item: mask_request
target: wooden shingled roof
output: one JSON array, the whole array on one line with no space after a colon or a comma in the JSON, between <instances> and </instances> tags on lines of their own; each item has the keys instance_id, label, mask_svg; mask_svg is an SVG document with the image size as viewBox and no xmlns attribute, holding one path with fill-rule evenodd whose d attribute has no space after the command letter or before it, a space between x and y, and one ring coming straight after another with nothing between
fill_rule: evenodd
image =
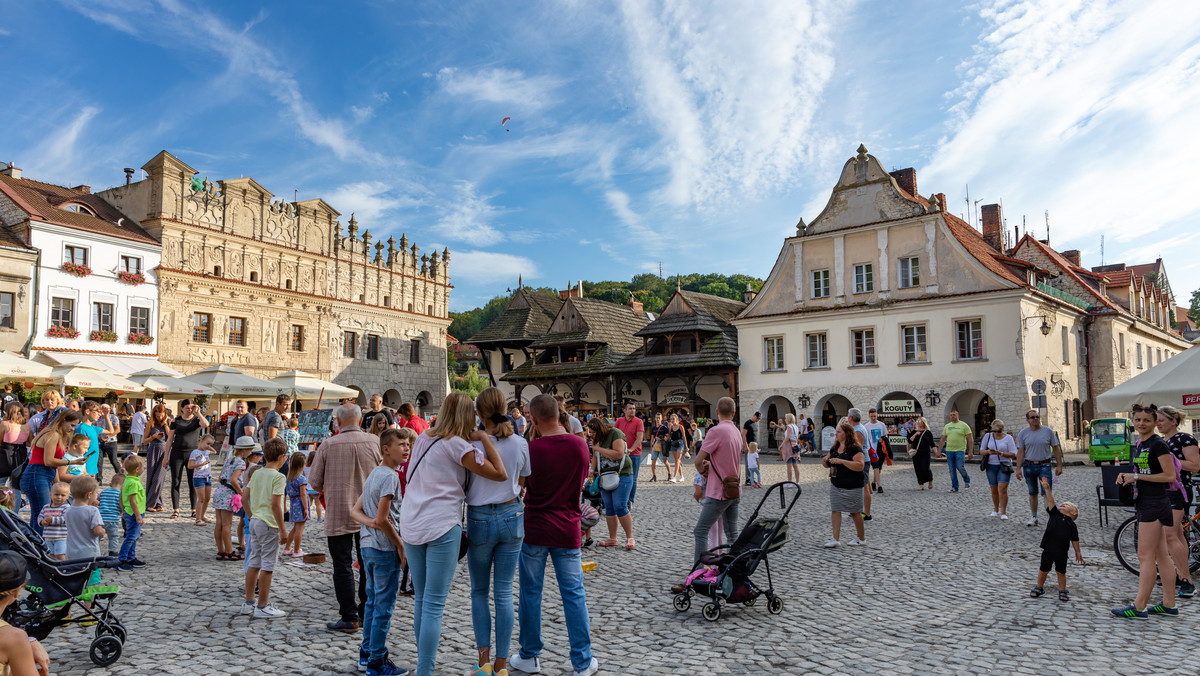
<instances>
[{"instance_id":1,"label":"wooden shingled roof","mask_svg":"<svg viewBox=\"0 0 1200 676\"><path fill-rule=\"evenodd\" d=\"M552 332L533 342L530 347L549 347L561 345L575 345L583 343L596 343L608 345L615 352L624 355L642 348L642 342L636 335L648 322L643 312L638 312L629 306L585 297L571 297L566 300L559 312L559 319L572 310L576 312L583 327L572 331Z\"/></svg>"},{"instance_id":2,"label":"wooden shingled roof","mask_svg":"<svg viewBox=\"0 0 1200 676\"><path fill-rule=\"evenodd\" d=\"M564 302L557 297L550 294L535 292L523 287L517 290L504 312L489 324L469 339L463 342L478 345L528 342L546 335Z\"/></svg>"}]
</instances>

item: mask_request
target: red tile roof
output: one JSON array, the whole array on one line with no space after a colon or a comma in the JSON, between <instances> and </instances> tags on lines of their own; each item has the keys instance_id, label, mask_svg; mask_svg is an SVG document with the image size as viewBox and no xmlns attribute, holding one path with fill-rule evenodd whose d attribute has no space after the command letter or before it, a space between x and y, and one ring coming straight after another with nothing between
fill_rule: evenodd
<instances>
[{"instance_id":1,"label":"red tile roof","mask_svg":"<svg viewBox=\"0 0 1200 676\"><path fill-rule=\"evenodd\" d=\"M98 196L87 192L24 178L16 179L0 173L0 190L29 215L31 219L75 229L131 240L157 244L157 240L151 236L134 220L127 217ZM83 205L96 215L61 208L73 203Z\"/></svg>"},{"instance_id":2,"label":"red tile roof","mask_svg":"<svg viewBox=\"0 0 1200 676\"><path fill-rule=\"evenodd\" d=\"M1083 280L1080 275L1081 268L1073 264L1052 248L1033 237L1026 234L1014 249L1018 248L1027 242L1040 250L1048 257L1066 274L1072 277L1095 298L1108 308L1121 312L1125 312L1115 304L1104 294Z\"/></svg>"},{"instance_id":3,"label":"red tile roof","mask_svg":"<svg viewBox=\"0 0 1200 676\"><path fill-rule=\"evenodd\" d=\"M964 221L946 212L942 212L942 216L956 239L966 248L968 252L992 272L1009 281L1020 286L1027 286L1026 281L1016 275L1000 259L1002 255L985 242L981 234Z\"/></svg>"},{"instance_id":4,"label":"red tile roof","mask_svg":"<svg viewBox=\"0 0 1200 676\"><path fill-rule=\"evenodd\" d=\"M1110 285L1117 286L1128 286L1131 284L1133 277L1133 273L1128 269L1115 272L1103 273L1103 276L1107 278Z\"/></svg>"}]
</instances>

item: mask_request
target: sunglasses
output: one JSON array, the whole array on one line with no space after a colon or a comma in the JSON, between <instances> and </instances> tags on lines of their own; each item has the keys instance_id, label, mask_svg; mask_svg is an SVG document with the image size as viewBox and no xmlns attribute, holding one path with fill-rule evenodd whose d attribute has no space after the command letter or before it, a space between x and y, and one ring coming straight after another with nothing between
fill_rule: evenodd
<instances>
[{"instance_id":1,"label":"sunglasses","mask_svg":"<svg viewBox=\"0 0 1200 676\"><path fill-rule=\"evenodd\" d=\"M1136 413L1139 412L1148 412L1152 413L1157 414L1158 409L1156 405L1152 405L1144 407L1139 405L1132 405L1132 412Z\"/></svg>"}]
</instances>

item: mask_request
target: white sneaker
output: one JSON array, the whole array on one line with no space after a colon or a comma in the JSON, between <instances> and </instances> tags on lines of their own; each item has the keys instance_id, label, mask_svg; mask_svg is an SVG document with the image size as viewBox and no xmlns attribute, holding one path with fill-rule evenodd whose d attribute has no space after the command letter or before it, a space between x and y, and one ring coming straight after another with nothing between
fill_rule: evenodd
<instances>
[{"instance_id":1,"label":"white sneaker","mask_svg":"<svg viewBox=\"0 0 1200 676\"><path fill-rule=\"evenodd\" d=\"M1008 515L1006 514L1001 514L1000 517L1001 520L1008 520Z\"/></svg>"},{"instance_id":2,"label":"white sneaker","mask_svg":"<svg viewBox=\"0 0 1200 676\"><path fill-rule=\"evenodd\" d=\"M865 545L865 542L861 540L854 536L848 543L849 546L861 546Z\"/></svg>"},{"instance_id":3,"label":"white sneaker","mask_svg":"<svg viewBox=\"0 0 1200 676\"><path fill-rule=\"evenodd\" d=\"M822 547L828 548L832 548L836 547L840 544L837 539L832 539L832 538L826 542Z\"/></svg>"},{"instance_id":4,"label":"white sneaker","mask_svg":"<svg viewBox=\"0 0 1200 676\"><path fill-rule=\"evenodd\" d=\"M593 657L589 665L582 670L574 670L573 672L574 676L590 676L598 671L598 661Z\"/></svg>"},{"instance_id":5,"label":"white sneaker","mask_svg":"<svg viewBox=\"0 0 1200 676\"><path fill-rule=\"evenodd\" d=\"M521 656L519 652L511 655L508 661L508 667L530 674L540 673L540 662L537 656L526 658Z\"/></svg>"},{"instance_id":6,"label":"white sneaker","mask_svg":"<svg viewBox=\"0 0 1200 676\"><path fill-rule=\"evenodd\" d=\"M1027 526L1036 526L1038 525L1038 521L1036 517L1037 516L1031 516L1027 522L1026 523Z\"/></svg>"},{"instance_id":7,"label":"white sneaker","mask_svg":"<svg viewBox=\"0 0 1200 676\"><path fill-rule=\"evenodd\" d=\"M255 606L254 613L254 618L265 619L271 619L285 616L286 613L274 607L272 603L260 608Z\"/></svg>"},{"instance_id":8,"label":"white sneaker","mask_svg":"<svg viewBox=\"0 0 1200 676\"><path fill-rule=\"evenodd\" d=\"M242 605L240 610L240 614L247 615L252 614L256 607L254 601L244 601Z\"/></svg>"},{"instance_id":9,"label":"white sneaker","mask_svg":"<svg viewBox=\"0 0 1200 676\"><path fill-rule=\"evenodd\" d=\"M999 512L997 511L992 511L989 516L991 517L995 517L999 516Z\"/></svg>"}]
</instances>

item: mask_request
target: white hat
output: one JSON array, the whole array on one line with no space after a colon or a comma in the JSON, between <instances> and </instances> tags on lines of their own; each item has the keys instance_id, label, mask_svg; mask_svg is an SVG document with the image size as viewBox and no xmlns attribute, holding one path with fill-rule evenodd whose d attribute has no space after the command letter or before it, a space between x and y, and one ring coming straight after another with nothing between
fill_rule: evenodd
<instances>
[{"instance_id":1,"label":"white hat","mask_svg":"<svg viewBox=\"0 0 1200 676\"><path fill-rule=\"evenodd\" d=\"M246 435L248 436L242 436L237 438L234 444L234 449L243 449L250 448L255 450L253 451L261 451L260 447L253 437Z\"/></svg>"}]
</instances>

